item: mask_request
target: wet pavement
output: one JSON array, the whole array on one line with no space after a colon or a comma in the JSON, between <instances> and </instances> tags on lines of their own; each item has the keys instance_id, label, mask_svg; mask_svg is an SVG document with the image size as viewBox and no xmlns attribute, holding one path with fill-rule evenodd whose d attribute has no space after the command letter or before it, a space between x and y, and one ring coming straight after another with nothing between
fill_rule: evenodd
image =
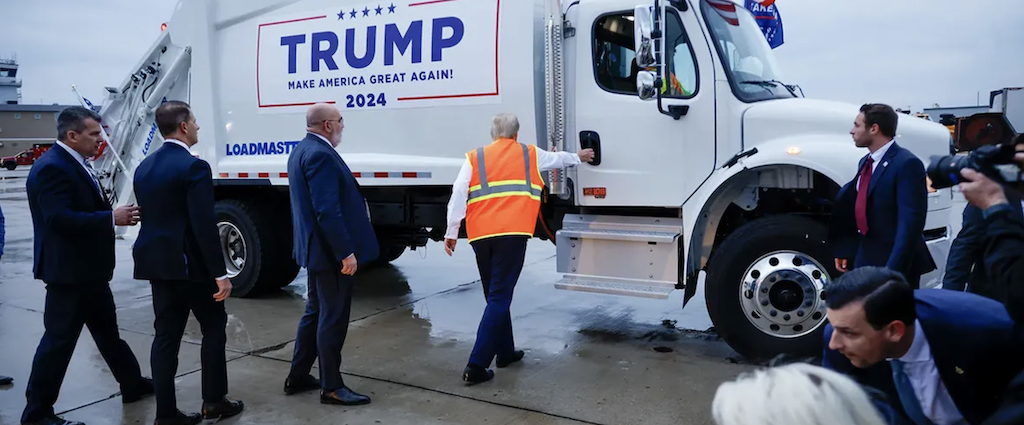
<instances>
[{"instance_id":1,"label":"wet pavement","mask_svg":"<svg viewBox=\"0 0 1024 425\"><path fill-rule=\"evenodd\" d=\"M494 381L466 387L459 378L471 349L484 301L471 248L462 240L453 259L446 256L440 243L406 253L390 266L361 272L354 293L352 322L343 354L343 371L347 385L374 398L371 405L355 407L321 406L315 392L285 397L281 389L289 364L297 322L303 312L306 276L303 271L291 285L274 294L255 299L228 299L228 348L229 396L246 402L245 413L224 423L257 424L341 423L350 424L565 424L588 423L710 424L710 403L718 384L754 367L735 360L738 355L708 330L711 326L699 292L692 304L682 311L680 290L666 302L556 290L555 251L549 241L532 240L512 308L516 346L528 352L523 362L497 371ZM32 227L23 185L27 170L0 173L0 202L6 217L7 244L0 266L0 374L14 376L15 385L0 387L0 424L17 424L25 402L24 393L34 351L43 332L42 319L45 291L42 282L32 279ZM55 407L65 418L93 424L152 424L156 407L152 397L130 405L122 405L117 385L87 331L83 331ZM132 279L131 232L117 243L118 260L112 285L122 337L137 355L145 375L150 376L150 346L154 332L149 284ZM191 318L180 350L177 384L179 409L197 411L201 401L200 328Z\"/></svg>"},{"instance_id":2,"label":"wet pavement","mask_svg":"<svg viewBox=\"0 0 1024 425\"><path fill-rule=\"evenodd\" d=\"M343 423L348 424L630 424L710 424L710 404L718 384L754 367L745 363L713 333L700 291L683 311L680 290L664 301L555 290L555 250L550 242L534 240L530 244L512 308L516 346L528 352L523 362L497 371L494 381L467 388L459 379L473 343L484 300L471 249L463 240L452 259L446 256L440 243L406 253L390 266L361 272L354 293L352 321L343 354L343 372L347 385L374 398L368 406L342 407L321 405L315 392L285 397L281 388L289 366L297 322L304 307L305 273L279 292L256 299L228 299L228 350L229 396L246 402L245 413L224 423L257 424ZM0 424L17 424L25 403L24 392L34 351L42 334L43 284L31 278L32 230L24 189L25 169L0 174L0 202L6 215L7 243L0 267L0 374L14 376L15 385L0 387ZM156 407L153 398L122 406L117 385L85 329L72 360L55 409L68 419L94 424L152 424ZM129 343L147 376L153 333L151 296L147 282L132 279L131 233L117 243L118 261L112 285L122 337ZM179 409L197 411L201 402L200 327L190 319L179 357L177 388Z\"/></svg>"}]
</instances>

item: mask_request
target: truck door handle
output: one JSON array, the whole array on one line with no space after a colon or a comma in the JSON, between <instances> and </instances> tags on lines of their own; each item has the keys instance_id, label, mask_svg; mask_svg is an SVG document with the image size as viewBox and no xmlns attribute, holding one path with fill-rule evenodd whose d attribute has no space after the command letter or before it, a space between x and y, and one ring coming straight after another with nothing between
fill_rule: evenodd
<instances>
[{"instance_id":1,"label":"truck door handle","mask_svg":"<svg viewBox=\"0 0 1024 425\"><path fill-rule=\"evenodd\" d=\"M594 157L590 165L597 166L601 164L601 151L600 138L597 132L591 131L580 131L580 145L582 149L594 149Z\"/></svg>"}]
</instances>

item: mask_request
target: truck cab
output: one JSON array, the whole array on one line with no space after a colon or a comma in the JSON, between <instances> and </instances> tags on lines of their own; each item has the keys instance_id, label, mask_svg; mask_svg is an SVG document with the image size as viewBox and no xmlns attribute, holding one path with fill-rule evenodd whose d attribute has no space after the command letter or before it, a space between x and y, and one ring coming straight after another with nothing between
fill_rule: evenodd
<instances>
[{"instance_id":1,"label":"truck cab","mask_svg":"<svg viewBox=\"0 0 1024 425\"><path fill-rule=\"evenodd\" d=\"M564 9L565 95L565 148L588 147L595 149L597 160L553 176L552 192L570 201L555 200L549 209L556 234L561 289L666 299L673 290L684 290L684 306L694 296L702 275L707 308L718 333L737 351L751 356L770 356L780 353L819 353L826 312L823 293L838 275L828 243L827 228L837 190L854 178L858 162L868 151L856 148L849 134L860 105L804 98L798 86L788 81L751 12L728 0L654 1L639 5L619 0L574 1ZM938 268L922 278L922 286L933 287L940 283L950 240L948 220L952 197L950 190L929 190L927 222L924 235ZM899 113L897 144L909 149L927 165L929 156L945 154L950 134L940 125Z\"/></svg>"}]
</instances>

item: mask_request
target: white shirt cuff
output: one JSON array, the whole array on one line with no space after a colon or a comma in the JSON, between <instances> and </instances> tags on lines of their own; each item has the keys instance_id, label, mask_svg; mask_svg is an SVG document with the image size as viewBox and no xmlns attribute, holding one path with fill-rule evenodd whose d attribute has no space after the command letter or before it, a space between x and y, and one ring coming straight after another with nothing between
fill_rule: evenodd
<instances>
[{"instance_id":1,"label":"white shirt cuff","mask_svg":"<svg viewBox=\"0 0 1024 425\"><path fill-rule=\"evenodd\" d=\"M230 276L226 274L222 276L215 279L219 281L220 280L228 279L229 277Z\"/></svg>"}]
</instances>

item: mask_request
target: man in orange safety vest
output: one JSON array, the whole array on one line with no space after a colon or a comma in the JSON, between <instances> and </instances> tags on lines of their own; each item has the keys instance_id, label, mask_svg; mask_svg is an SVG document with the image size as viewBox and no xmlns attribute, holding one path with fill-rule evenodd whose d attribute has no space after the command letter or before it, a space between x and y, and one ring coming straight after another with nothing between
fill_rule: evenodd
<instances>
[{"instance_id":1,"label":"man in orange safety vest","mask_svg":"<svg viewBox=\"0 0 1024 425\"><path fill-rule=\"evenodd\" d=\"M462 219L466 219L466 234L475 253L487 304L479 326L476 341L462 379L471 384L490 380L495 374L489 368L493 360L500 369L524 358L524 351L514 349L510 308L514 288L523 267L527 241L533 236L540 208L543 185L541 171L572 166L593 160L593 149L583 149L574 154L566 152L548 152L535 146L518 142L519 121L514 114L499 114L493 118L491 133L492 143L469 152L454 184L448 207L445 249L450 257L455 249Z\"/></svg>"}]
</instances>

